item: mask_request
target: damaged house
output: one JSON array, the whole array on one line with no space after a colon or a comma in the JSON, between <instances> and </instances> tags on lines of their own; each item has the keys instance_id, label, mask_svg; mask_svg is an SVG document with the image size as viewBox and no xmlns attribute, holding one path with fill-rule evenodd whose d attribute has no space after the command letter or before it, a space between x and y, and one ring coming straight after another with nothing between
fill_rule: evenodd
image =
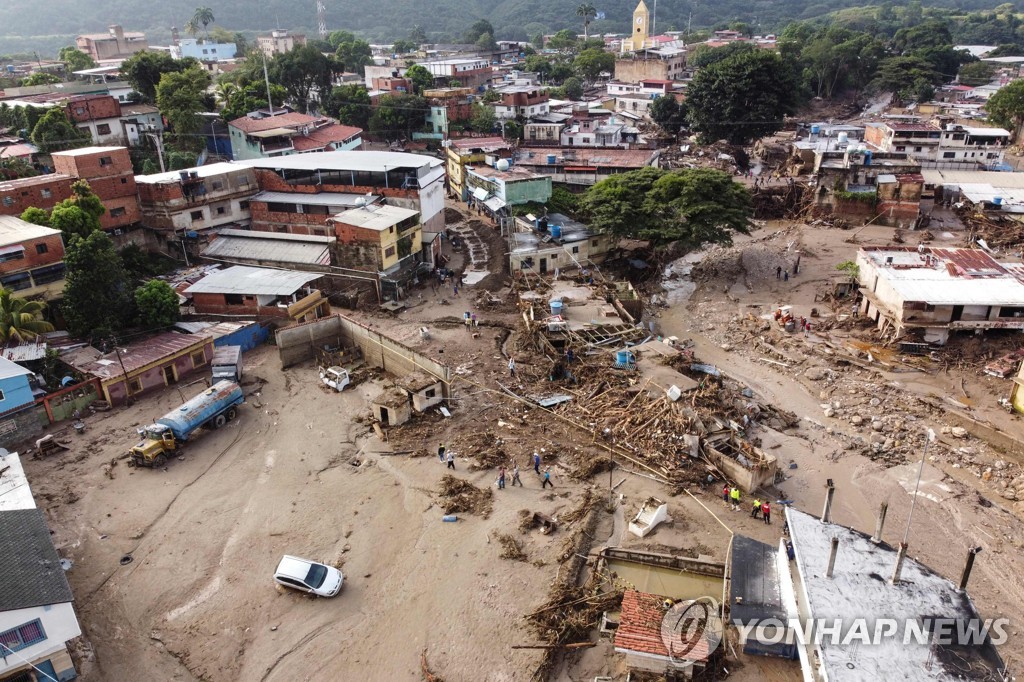
<instances>
[{"instance_id":1,"label":"damaged house","mask_svg":"<svg viewBox=\"0 0 1024 682\"><path fill-rule=\"evenodd\" d=\"M951 331L973 331L979 334L991 329L1024 329L1024 269L1019 264L999 263L989 254L980 250L959 248L946 249L921 247L862 247L857 255L858 275L862 300L859 312L873 320L892 340L910 333L920 335L926 343L945 344Z\"/></svg>"}]
</instances>

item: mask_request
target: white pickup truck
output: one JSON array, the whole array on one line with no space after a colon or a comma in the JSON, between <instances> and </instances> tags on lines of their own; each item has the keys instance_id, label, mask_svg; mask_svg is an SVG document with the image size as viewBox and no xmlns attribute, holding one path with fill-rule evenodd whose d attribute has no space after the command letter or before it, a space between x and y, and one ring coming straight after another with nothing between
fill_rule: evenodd
<instances>
[{"instance_id":1,"label":"white pickup truck","mask_svg":"<svg viewBox=\"0 0 1024 682\"><path fill-rule=\"evenodd\" d=\"M342 367L338 366L320 368L319 375L322 382L327 386L339 393L350 384L350 377L348 371Z\"/></svg>"}]
</instances>

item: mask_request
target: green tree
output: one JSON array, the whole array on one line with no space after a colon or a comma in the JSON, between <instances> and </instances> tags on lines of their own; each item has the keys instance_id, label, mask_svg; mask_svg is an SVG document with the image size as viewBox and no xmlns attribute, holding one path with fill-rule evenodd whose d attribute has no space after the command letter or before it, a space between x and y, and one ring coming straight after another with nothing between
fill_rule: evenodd
<instances>
[{"instance_id":1,"label":"green tree","mask_svg":"<svg viewBox=\"0 0 1024 682\"><path fill-rule=\"evenodd\" d=\"M777 53L765 50L739 52L723 60L715 62L697 72L688 91L687 101L689 125L705 143L725 139L734 144L744 145L781 129L785 115L793 113L796 103L795 84L790 70Z\"/></svg>"},{"instance_id":2,"label":"green tree","mask_svg":"<svg viewBox=\"0 0 1024 682\"><path fill-rule=\"evenodd\" d=\"M915 92L920 90L922 84L931 84L941 82L942 77L927 60L918 56L895 56L884 59L880 62L873 86L879 90L892 91L905 98L913 97Z\"/></svg>"},{"instance_id":3,"label":"green tree","mask_svg":"<svg viewBox=\"0 0 1024 682\"><path fill-rule=\"evenodd\" d=\"M221 116L224 121L229 122L245 116L250 112L268 108L267 95L267 89L264 83L254 82L241 87L226 88L227 98ZM271 82L270 89L274 107L279 108L283 105L287 97L287 93L283 87Z\"/></svg>"},{"instance_id":4,"label":"green tree","mask_svg":"<svg viewBox=\"0 0 1024 682\"><path fill-rule=\"evenodd\" d=\"M644 168L606 178L589 189L581 201L581 210L593 226L621 236L649 240L658 245L670 242L680 242L688 248L696 248L705 243L730 244L734 233L748 233L752 204L748 189L734 182L728 173L712 169L688 169L669 172L654 168Z\"/></svg>"},{"instance_id":5,"label":"green tree","mask_svg":"<svg viewBox=\"0 0 1024 682\"><path fill-rule=\"evenodd\" d=\"M43 319L43 314L46 308L46 303L38 300L31 301L21 298L14 297L11 290L4 288L0 290L0 342L6 343L13 342L21 343L33 339L39 335L54 330L54 326Z\"/></svg>"},{"instance_id":6,"label":"green tree","mask_svg":"<svg viewBox=\"0 0 1024 682\"><path fill-rule=\"evenodd\" d=\"M421 25L414 25L409 34L409 40L413 42L418 48L418 46L428 42L428 37Z\"/></svg>"},{"instance_id":7,"label":"green tree","mask_svg":"<svg viewBox=\"0 0 1024 682\"><path fill-rule=\"evenodd\" d=\"M686 123L686 111L684 106L680 105L674 96L658 96L650 105L649 114L652 120L667 133L675 136Z\"/></svg>"},{"instance_id":8,"label":"green tree","mask_svg":"<svg viewBox=\"0 0 1024 682\"><path fill-rule=\"evenodd\" d=\"M135 290L135 303L138 311L140 323L147 329L155 329L169 327L179 320L180 308L178 293L166 282L158 279L153 279Z\"/></svg>"},{"instance_id":9,"label":"green tree","mask_svg":"<svg viewBox=\"0 0 1024 682\"><path fill-rule=\"evenodd\" d=\"M369 129L371 133L390 141L409 137L413 131L417 131L423 128L429 107L425 99L414 95L385 95L380 98L378 106L374 109L369 121Z\"/></svg>"},{"instance_id":10,"label":"green tree","mask_svg":"<svg viewBox=\"0 0 1024 682\"><path fill-rule=\"evenodd\" d=\"M718 62L728 59L738 54L751 53L759 49L747 42L733 42L724 46L715 48L710 48L706 46L698 46L691 58L687 60L688 65L697 70L699 70Z\"/></svg>"},{"instance_id":11,"label":"green tree","mask_svg":"<svg viewBox=\"0 0 1024 682\"><path fill-rule=\"evenodd\" d=\"M497 91L492 89L488 89L482 96L482 102L486 104L492 104L501 100L501 95Z\"/></svg>"},{"instance_id":12,"label":"green tree","mask_svg":"<svg viewBox=\"0 0 1024 682\"><path fill-rule=\"evenodd\" d=\"M977 86L988 84L994 78L996 70L995 66L988 62L978 61L962 65L958 75L959 82L964 85Z\"/></svg>"},{"instance_id":13,"label":"green tree","mask_svg":"<svg viewBox=\"0 0 1024 682\"><path fill-rule=\"evenodd\" d=\"M539 55L531 55L525 59L523 67L526 72L534 72L538 74L541 81L543 81L550 75L552 68L552 62L548 59Z\"/></svg>"},{"instance_id":14,"label":"green tree","mask_svg":"<svg viewBox=\"0 0 1024 682\"><path fill-rule=\"evenodd\" d=\"M492 107L477 103L472 104L471 125L474 131L481 133L486 133L493 132L497 121L494 109Z\"/></svg>"},{"instance_id":15,"label":"green tree","mask_svg":"<svg viewBox=\"0 0 1024 682\"><path fill-rule=\"evenodd\" d=\"M418 45L414 42L410 40L399 39L393 42L392 49L395 54L407 54L416 51Z\"/></svg>"},{"instance_id":16,"label":"green tree","mask_svg":"<svg viewBox=\"0 0 1024 682\"><path fill-rule=\"evenodd\" d=\"M202 25L208 40L209 36L208 26L216 20L212 9L208 7L197 7L190 21L197 25Z\"/></svg>"},{"instance_id":17,"label":"green tree","mask_svg":"<svg viewBox=\"0 0 1024 682\"><path fill-rule=\"evenodd\" d=\"M497 44L492 33L484 33L476 40L474 44L477 49L483 52L492 52L497 50Z\"/></svg>"},{"instance_id":18,"label":"green tree","mask_svg":"<svg viewBox=\"0 0 1024 682\"><path fill-rule=\"evenodd\" d=\"M66 242L74 235L86 237L93 232L101 229L100 219L106 210L98 196L91 189L87 181L78 179L72 186L72 196L58 203L49 214L48 225L53 228L61 231Z\"/></svg>"},{"instance_id":19,"label":"green tree","mask_svg":"<svg viewBox=\"0 0 1024 682\"><path fill-rule=\"evenodd\" d=\"M559 31L548 40L547 46L552 49L563 50L575 48L577 44L577 37L575 33L567 29L564 29Z\"/></svg>"},{"instance_id":20,"label":"green tree","mask_svg":"<svg viewBox=\"0 0 1024 682\"><path fill-rule=\"evenodd\" d=\"M27 87L60 83L61 79L55 75L43 72L36 72L21 80L20 85L22 87Z\"/></svg>"},{"instance_id":21,"label":"green tree","mask_svg":"<svg viewBox=\"0 0 1024 682\"><path fill-rule=\"evenodd\" d=\"M326 105L326 110L330 116L336 118L342 123L364 129L368 128L372 105L371 99L366 88L360 84L349 84L335 87L332 91L331 96Z\"/></svg>"},{"instance_id":22,"label":"green tree","mask_svg":"<svg viewBox=\"0 0 1024 682\"><path fill-rule=\"evenodd\" d=\"M91 137L88 132L80 129L71 124L62 107L56 107L46 111L31 130L30 136L33 143L45 154L88 146L91 142Z\"/></svg>"},{"instance_id":23,"label":"green tree","mask_svg":"<svg viewBox=\"0 0 1024 682\"><path fill-rule=\"evenodd\" d=\"M1024 123L1024 80L1015 80L997 91L987 102L984 107L990 121L1011 131L1016 140L1019 136L1021 128Z\"/></svg>"},{"instance_id":24,"label":"green tree","mask_svg":"<svg viewBox=\"0 0 1024 682\"><path fill-rule=\"evenodd\" d=\"M134 90L140 93L147 102L154 102L156 98L156 89L164 73L177 73L193 66L198 66L198 62L191 58L180 60L173 59L169 53L144 51L131 56L121 65L121 71Z\"/></svg>"},{"instance_id":25,"label":"green tree","mask_svg":"<svg viewBox=\"0 0 1024 682\"><path fill-rule=\"evenodd\" d=\"M34 224L48 227L50 226L49 215L49 211L35 207L29 207L22 213L20 217L23 221Z\"/></svg>"},{"instance_id":26,"label":"green tree","mask_svg":"<svg viewBox=\"0 0 1024 682\"><path fill-rule=\"evenodd\" d=\"M595 49L589 49L580 53L573 61L573 67L576 72L588 82L592 82L596 81L602 72L613 72L615 67L615 55L606 51Z\"/></svg>"},{"instance_id":27,"label":"green tree","mask_svg":"<svg viewBox=\"0 0 1024 682\"><path fill-rule=\"evenodd\" d=\"M198 134L202 127L203 120L199 113L205 110L205 92L210 83L210 78L207 72L199 67L193 67L179 73L167 73L162 76L157 88L157 105L162 113L167 119L173 133L173 142L179 149L199 149L203 143Z\"/></svg>"},{"instance_id":28,"label":"green tree","mask_svg":"<svg viewBox=\"0 0 1024 682\"><path fill-rule=\"evenodd\" d=\"M597 15L597 10L593 5L587 2L584 2L576 7L575 14L583 20L585 41L589 39L589 26L591 22Z\"/></svg>"},{"instance_id":29,"label":"green tree","mask_svg":"<svg viewBox=\"0 0 1024 682\"><path fill-rule=\"evenodd\" d=\"M283 54L277 55L268 65L271 82L283 86L287 92L289 101L304 114L315 101L314 93L329 93L336 68L336 63L310 45L303 45Z\"/></svg>"},{"instance_id":30,"label":"green tree","mask_svg":"<svg viewBox=\"0 0 1024 682\"><path fill-rule=\"evenodd\" d=\"M432 88L434 84L434 77L427 68L419 64L414 64L406 70L405 76L410 82L413 88L415 94L421 94L426 90Z\"/></svg>"},{"instance_id":31,"label":"green tree","mask_svg":"<svg viewBox=\"0 0 1024 682\"><path fill-rule=\"evenodd\" d=\"M73 72L94 68L96 67L96 62L87 54L78 49L73 46L66 46L59 51L58 59L64 64L66 76L70 76Z\"/></svg>"},{"instance_id":32,"label":"green tree","mask_svg":"<svg viewBox=\"0 0 1024 682\"><path fill-rule=\"evenodd\" d=\"M40 172L33 167L29 162L17 157L10 157L0 156L0 178L9 180L32 177L40 175Z\"/></svg>"},{"instance_id":33,"label":"green tree","mask_svg":"<svg viewBox=\"0 0 1024 682\"><path fill-rule=\"evenodd\" d=\"M475 44L483 34L490 34L492 37L495 33L494 28L490 22L486 20L479 20L472 25L465 33L463 39L466 44Z\"/></svg>"},{"instance_id":34,"label":"green tree","mask_svg":"<svg viewBox=\"0 0 1024 682\"><path fill-rule=\"evenodd\" d=\"M578 78L574 77L570 77L564 81L562 88L567 99L572 100L578 100L582 99L584 92L583 82Z\"/></svg>"},{"instance_id":35,"label":"green tree","mask_svg":"<svg viewBox=\"0 0 1024 682\"><path fill-rule=\"evenodd\" d=\"M72 236L67 244L65 256L66 276L62 307L68 331L74 336L81 338L104 339L121 330L131 315L132 299L128 291L126 277L122 261L111 239L102 231L95 231L85 238L78 235Z\"/></svg>"},{"instance_id":36,"label":"green tree","mask_svg":"<svg viewBox=\"0 0 1024 682\"><path fill-rule=\"evenodd\" d=\"M362 75L365 73L365 67L373 62L372 51L369 43L364 40L354 39L341 43L336 49L336 56L343 65L345 71L353 72Z\"/></svg>"}]
</instances>

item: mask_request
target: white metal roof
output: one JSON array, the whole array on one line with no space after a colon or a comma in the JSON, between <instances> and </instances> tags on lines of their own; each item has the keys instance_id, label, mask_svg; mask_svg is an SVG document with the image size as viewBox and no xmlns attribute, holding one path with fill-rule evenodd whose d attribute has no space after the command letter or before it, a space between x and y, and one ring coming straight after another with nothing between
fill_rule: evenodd
<instances>
[{"instance_id":1,"label":"white metal roof","mask_svg":"<svg viewBox=\"0 0 1024 682\"><path fill-rule=\"evenodd\" d=\"M221 175L232 172L244 171L245 167L237 164L226 162L217 162L219 163L208 164L178 171L172 171L147 175L140 175L136 176L136 183L154 184L168 182L179 182L181 179L180 172L195 172L199 178L205 178L213 176Z\"/></svg>"},{"instance_id":2,"label":"white metal roof","mask_svg":"<svg viewBox=\"0 0 1024 682\"><path fill-rule=\"evenodd\" d=\"M399 152L371 151L333 151L291 155L271 158L240 161L235 164L274 170L280 169L303 170L331 170L381 172L403 168L435 168L443 165L444 161L430 156Z\"/></svg>"},{"instance_id":3,"label":"white metal roof","mask_svg":"<svg viewBox=\"0 0 1024 682\"><path fill-rule=\"evenodd\" d=\"M59 230L26 222L17 217L0 215L0 246L6 246L23 242L30 240L48 237L61 234Z\"/></svg>"},{"instance_id":4,"label":"white metal roof","mask_svg":"<svg viewBox=\"0 0 1024 682\"><path fill-rule=\"evenodd\" d=\"M31 374L31 371L4 357L0 357L0 379L6 379Z\"/></svg>"},{"instance_id":5,"label":"white metal roof","mask_svg":"<svg viewBox=\"0 0 1024 682\"><path fill-rule=\"evenodd\" d=\"M231 260L241 260L318 265L330 265L330 244L337 240L333 237L297 235L239 230L223 230L218 233L218 237L205 248L202 254L205 258Z\"/></svg>"},{"instance_id":6,"label":"white metal roof","mask_svg":"<svg viewBox=\"0 0 1024 682\"><path fill-rule=\"evenodd\" d=\"M4 472L0 479L0 512L22 509L35 509L36 505L32 492L18 453L0 454L0 467Z\"/></svg>"},{"instance_id":7,"label":"white metal roof","mask_svg":"<svg viewBox=\"0 0 1024 682\"><path fill-rule=\"evenodd\" d=\"M342 207L359 205L358 201L362 201L366 204L375 204L379 199L379 195L370 195L346 193L325 192L314 194L265 191L252 197L251 201L290 203L308 205L321 205Z\"/></svg>"},{"instance_id":8,"label":"white metal roof","mask_svg":"<svg viewBox=\"0 0 1024 682\"><path fill-rule=\"evenodd\" d=\"M389 205L380 205L376 206L352 209L336 215L332 219L353 226L380 231L384 230L418 214L418 211Z\"/></svg>"},{"instance_id":9,"label":"white metal roof","mask_svg":"<svg viewBox=\"0 0 1024 682\"><path fill-rule=\"evenodd\" d=\"M926 250L931 254L936 254L936 263L931 266L926 266L916 251L904 249L873 249L869 251L862 251L873 264L877 271L900 297L903 301L922 302L933 305L975 305L1024 306L1024 284L999 263L989 259L990 269L973 271L972 276L954 275L947 265L948 259L941 254L955 250ZM988 256L983 252L961 249L969 255L973 253ZM979 266L986 263L979 261Z\"/></svg>"},{"instance_id":10,"label":"white metal roof","mask_svg":"<svg viewBox=\"0 0 1024 682\"><path fill-rule=\"evenodd\" d=\"M213 272L186 289L186 294L205 293L238 294L280 296L290 295L312 280L319 278L320 274L316 273L245 266L234 266Z\"/></svg>"},{"instance_id":11,"label":"white metal roof","mask_svg":"<svg viewBox=\"0 0 1024 682\"><path fill-rule=\"evenodd\" d=\"M70 156L68 157L87 155L106 152L111 152L121 150L126 150L126 148L121 146L93 146L57 152L53 152L52 156Z\"/></svg>"},{"instance_id":12,"label":"white metal roof","mask_svg":"<svg viewBox=\"0 0 1024 682\"><path fill-rule=\"evenodd\" d=\"M927 184L948 186L970 184L988 184L996 188L1007 188L1024 189L1024 173L989 171L977 171L926 169L922 169L921 173Z\"/></svg>"}]
</instances>

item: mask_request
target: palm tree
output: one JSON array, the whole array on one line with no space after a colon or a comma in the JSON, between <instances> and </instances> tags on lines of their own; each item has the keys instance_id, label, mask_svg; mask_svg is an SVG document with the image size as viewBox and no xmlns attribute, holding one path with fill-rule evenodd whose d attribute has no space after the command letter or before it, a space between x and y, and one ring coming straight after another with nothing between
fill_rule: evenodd
<instances>
[{"instance_id":1,"label":"palm tree","mask_svg":"<svg viewBox=\"0 0 1024 682\"><path fill-rule=\"evenodd\" d=\"M54 326L41 318L42 314L46 307L46 303L41 301L31 301L20 298L14 298L11 290L5 288L0 291L0 341L6 343L12 341L20 343L34 338L40 334L54 330Z\"/></svg>"},{"instance_id":2,"label":"palm tree","mask_svg":"<svg viewBox=\"0 0 1024 682\"><path fill-rule=\"evenodd\" d=\"M581 3L576 9L575 14L583 19L585 36L585 40L589 40L589 25L592 19L596 18L597 14L596 8L592 5L588 3Z\"/></svg>"},{"instance_id":3,"label":"palm tree","mask_svg":"<svg viewBox=\"0 0 1024 682\"><path fill-rule=\"evenodd\" d=\"M185 23L184 28L185 32L194 38L196 37L199 31L199 25L194 18L189 20Z\"/></svg>"},{"instance_id":4,"label":"palm tree","mask_svg":"<svg viewBox=\"0 0 1024 682\"><path fill-rule=\"evenodd\" d=\"M195 10L192 19L192 21L203 26L207 39L209 39L208 25L215 21L213 10L208 7L200 7Z\"/></svg>"}]
</instances>

